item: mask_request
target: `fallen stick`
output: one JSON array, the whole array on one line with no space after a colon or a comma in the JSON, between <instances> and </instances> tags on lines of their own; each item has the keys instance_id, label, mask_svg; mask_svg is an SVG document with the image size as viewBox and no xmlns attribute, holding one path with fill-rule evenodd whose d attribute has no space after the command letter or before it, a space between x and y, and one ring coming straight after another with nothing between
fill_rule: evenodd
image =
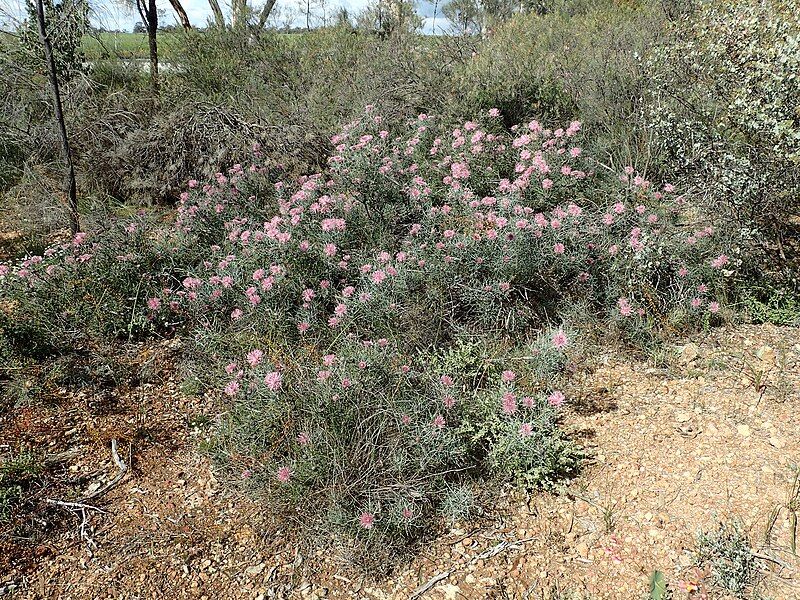
<instances>
[{"instance_id":1,"label":"fallen stick","mask_svg":"<svg viewBox=\"0 0 800 600\"><path fill-rule=\"evenodd\" d=\"M502 541L490 548L470 559L467 564L471 564L478 560L490 558L506 550L515 549L519 549L521 544L531 541L536 538L529 537L524 539L509 541ZM438 583L446 578L459 569L451 569L438 574L430 579L424 584L415 589L413 593L409 596L409 600L414 600L432 588Z\"/></svg>"},{"instance_id":2,"label":"fallen stick","mask_svg":"<svg viewBox=\"0 0 800 600\"><path fill-rule=\"evenodd\" d=\"M114 462L119 469L117 474L114 479L104 486L84 498L83 501L86 501L100 497L118 484L124 477L128 470L128 464L123 461L119 456L117 449L117 440L112 438L111 445L111 451Z\"/></svg>"},{"instance_id":3,"label":"fallen stick","mask_svg":"<svg viewBox=\"0 0 800 600\"><path fill-rule=\"evenodd\" d=\"M448 577L451 573L451 571L447 571L440 573L430 579L424 584L420 586L413 592L409 598L409 600L414 600L435 586L439 582Z\"/></svg>"},{"instance_id":4,"label":"fallen stick","mask_svg":"<svg viewBox=\"0 0 800 600\"><path fill-rule=\"evenodd\" d=\"M71 502L63 501L52 499L46 499L45 501L50 504L56 505L64 508L78 510L94 510L107 515L107 511L94 506L79 502Z\"/></svg>"}]
</instances>

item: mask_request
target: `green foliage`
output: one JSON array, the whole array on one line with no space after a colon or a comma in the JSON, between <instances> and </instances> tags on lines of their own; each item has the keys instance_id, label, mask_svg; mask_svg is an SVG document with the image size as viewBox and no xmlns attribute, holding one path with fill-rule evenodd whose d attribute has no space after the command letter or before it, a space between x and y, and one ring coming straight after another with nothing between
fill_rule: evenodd
<instances>
[{"instance_id":1,"label":"green foliage","mask_svg":"<svg viewBox=\"0 0 800 600\"><path fill-rule=\"evenodd\" d=\"M654 571L650 577L649 586L649 600L667 600L669 597L669 592L665 578L662 572L658 571Z\"/></svg>"},{"instance_id":2,"label":"green foliage","mask_svg":"<svg viewBox=\"0 0 800 600\"><path fill-rule=\"evenodd\" d=\"M787 289L779 289L768 287L762 287L748 286L742 293L744 302L747 310L754 322L786 326L795 326L800 325L800 296Z\"/></svg>"},{"instance_id":3,"label":"green foliage","mask_svg":"<svg viewBox=\"0 0 800 600\"><path fill-rule=\"evenodd\" d=\"M81 46L83 37L88 30L89 20L89 8L86 0L63 0L57 3L52 0L42 0L44 8L46 30L50 39L57 74L60 80L67 81L83 71L83 63L85 59ZM44 61L44 51L39 35L35 0L26 0L25 4L28 17L18 31L21 60L37 72L47 73L47 68Z\"/></svg>"},{"instance_id":4,"label":"green foliage","mask_svg":"<svg viewBox=\"0 0 800 600\"><path fill-rule=\"evenodd\" d=\"M23 499L25 490L41 471L41 465L34 455L26 452L22 452L14 456L0 458L0 522L8 520L12 515L12 511Z\"/></svg>"},{"instance_id":5,"label":"green foliage","mask_svg":"<svg viewBox=\"0 0 800 600\"><path fill-rule=\"evenodd\" d=\"M491 36L477 46L475 55L458 70L453 86L459 99L454 110L461 114L479 109L500 108L505 116L507 125L533 118L552 120L578 118L594 133L592 143L599 155L609 153L615 165L633 164L644 172L649 164L648 135L644 128L644 97L650 79L642 60L662 37L666 20L659 4L644 2L622 3L604 1L600 2L559 2L546 11L518 15L494 29Z\"/></svg>"}]
</instances>

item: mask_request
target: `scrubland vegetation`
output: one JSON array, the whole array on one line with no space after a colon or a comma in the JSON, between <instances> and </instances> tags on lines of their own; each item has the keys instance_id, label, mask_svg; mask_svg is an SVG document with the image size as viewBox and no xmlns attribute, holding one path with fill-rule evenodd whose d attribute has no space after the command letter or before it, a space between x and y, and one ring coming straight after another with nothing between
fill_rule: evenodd
<instances>
[{"instance_id":1,"label":"scrubland vegetation","mask_svg":"<svg viewBox=\"0 0 800 600\"><path fill-rule=\"evenodd\" d=\"M181 340L180 366L186 394L210 394L219 408L211 439L203 445L225 482L264 494L264 502L316 535L357 542L367 556L396 557L433 535L443 521L469 518L479 488L553 489L580 471L586 451L558 427L571 377L600 346L616 345L658 363L665 343L730 320L799 324L798 271L800 188L800 5L793 1L562 1L494 19L481 33L427 36L399 28L379 34L344 23L291 36L267 29L212 27L166 34L157 83L140 65L86 41L80 28L56 40L65 116L76 169L81 232L69 234L58 142L38 40L22 31L0 38L0 175L4 263L0 263L0 414L30 402L48 402L55 389L90 387L138 376L116 359L126 344L169 338ZM0 519L9 519L36 470L6 486L0 478Z\"/></svg>"}]
</instances>

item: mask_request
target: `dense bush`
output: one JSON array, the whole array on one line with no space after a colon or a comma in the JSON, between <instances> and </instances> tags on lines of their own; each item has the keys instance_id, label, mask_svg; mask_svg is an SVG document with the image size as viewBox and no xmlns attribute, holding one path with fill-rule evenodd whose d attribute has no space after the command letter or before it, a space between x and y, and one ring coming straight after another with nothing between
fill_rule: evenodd
<instances>
[{"instance_id":1,"label":"dense bush","mask_svg":"<svg viewBox=\"0 0 800 600\"><path fill-rule=\"evenodd\" d=\"M7 336L75 344L82 336L109 337L179 326L189 337L196 384L220 391L226 410L213 449L233 475L269 487L277 500L304 513L309 524L355 535L369 544L412 539L429 530L432 516L457 513L465 484L477 476L499 477L538 487L574 472L580 454L556 427L566 367L580 344L580 334L565 318L578 303L639 344L660 331L716 319L733 263L712 227L695 225L701 215L669 185L660 190L629 168L619 174L596 173L597 163L582 153L579 122L552 131L535 121L507 130L497 109L454 128L425 114L390 133L372 108L334 137L328 169L318 174L275 181L276 171L263 165L259 147L251 167L236 166L205 184L190 180L173 227L123 223L94 240L83 237L3 271Z\"/></svg>"},{"instance_id":2,"label":"dense bush","mask_svg":"<svg viewBox=\"0 0 800 600\"><path fill-rule=\"evenodd\" d=\"M519 15L495 28L484 42L476 46L476 55L458 70L454 87L462 98L455 109L458 114L469 114L469 110L501 107L509 124L535 117L557 120L580 118L593 134L592 144L600 158L607 154L616 165L634 164L644 172L649 166L649 137L644 125L646 89L650 83L644 58L663 40L667 19L663 10L665 3L643 2L620 3L608 0L599 2L556 2L551 10L542 15L534 13Z\"/></svg>"},{"instance_id":3,"label":"dense bush","mask_svg":"<svg viewBox=\"0 0 800 600\"><path fill-rule=\"evenodd\" d=\"M786 259L800 223L800 23L800 3L782 1L703 2L697 10L676 22L669 42L654 55L652 67L653 78L649 93L652 97L652 123L661 149L679 177L701 190L712 210L729 219L742 235L744 245L774 247Z\"/></svg>"}]
</instances>

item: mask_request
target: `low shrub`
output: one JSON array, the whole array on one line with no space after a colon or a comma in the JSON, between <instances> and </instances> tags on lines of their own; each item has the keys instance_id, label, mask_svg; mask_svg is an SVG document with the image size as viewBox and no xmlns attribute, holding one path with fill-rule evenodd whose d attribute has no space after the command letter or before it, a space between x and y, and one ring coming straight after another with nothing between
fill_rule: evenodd
<instances>
[{"instance_id":1,"label":"low shrub","mask_svg":"<svg viewBox=\"0 0 800 600\"><path fill-rule=\"evenodd\" d=\"M172 227L123 224L93 241L83 237L3 271L3 297L14 303L12 335L24 314L38 316L30 323L51 323L38 333L52 344L56 327L71 335L114 336L179 327L190 338L196 390L211 389L221 395L224 412L212 450L230 477L268 488L274 503L303 516L305 524L356 538L374 550L393 551L429 532L439 517L466 510L469 485L481 476L544 488L576 471L582 454L557 427L565 380L581 345L580 334L566 318L577 303L636 344L673 330L717 319L737 257L724 253L725 241L686 198L667 185L659 189L629 167L621 173L606 172L580 148L581 124L551 130L535 121L507 129L497 108L456 126L424 114L391 132L371 106L334 137L326 171L298 178L283 177L256 152L251 166L237 165L206 183L190 180Z\"/></svg>"},{"instance_id":2,"label":"low shrub","mask_svg":"<svg viewBox=\"0 0 800 600\"><path fill-rule=\"evenodd\" d=\"M713 584L718 588L727 592L736 598L746 598L759 597L752 594L754 587L760 578L757 559L754 555L747 536L741 529L740 525L733 523L721 523L717 530L700 534L698 541L697 560L700 566L709 568Z\"/></svg>"}]
</instances>

